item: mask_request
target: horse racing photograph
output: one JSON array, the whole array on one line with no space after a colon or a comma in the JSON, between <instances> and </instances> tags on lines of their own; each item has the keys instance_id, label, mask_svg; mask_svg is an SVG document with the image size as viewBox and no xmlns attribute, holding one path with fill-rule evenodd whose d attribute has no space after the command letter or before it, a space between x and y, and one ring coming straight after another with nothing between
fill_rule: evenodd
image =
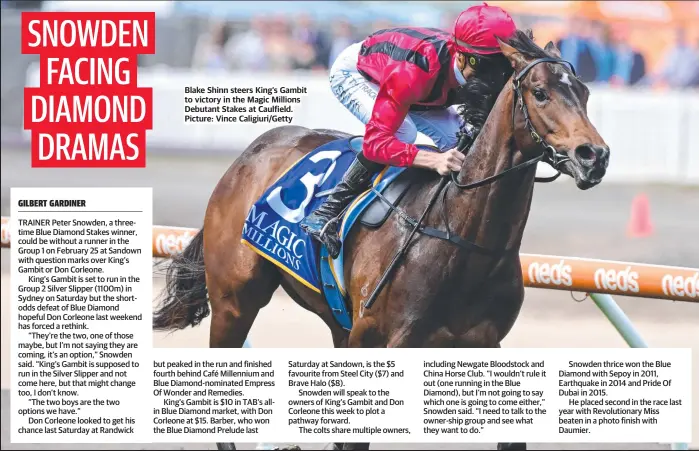
<instances>
[{"instance_id":1,"label":"horse racing photograph","mask_svg":"<svg viewBox=\"0 0 699 451\"><path fill-rule=\"evenodd\" d=\"M699 450L699 192L699 1L579 1L557 2L497 1L221 1L85 2L64 1L2 2L2 128L1 161L3 248L9 248L10 189L18 187L153 187L153 231L152 300L152 355L166 349L203 349L234 360L237 352L254 357L256 348L283 348L292 357L295 349L339 348L445 348L466 360L475 347L494 357L510 348L561 348L572 357L578 348L691 348L692 388L683 399L691 405L692 440L686 443L642 443L621 433L614 443L529 442L457 443L228 443L10 443L10 324L16 317L10 306L10 249L2 250L2 449L500 449ZM153 127L146 133L147 160L145 168L33 168L30 137L25 125L23 88L39 85L40 56L21 53L22 11L67 12L156 12L156 53L138 55L138 86L153 87Z\"/></svg>"}]
</instances>

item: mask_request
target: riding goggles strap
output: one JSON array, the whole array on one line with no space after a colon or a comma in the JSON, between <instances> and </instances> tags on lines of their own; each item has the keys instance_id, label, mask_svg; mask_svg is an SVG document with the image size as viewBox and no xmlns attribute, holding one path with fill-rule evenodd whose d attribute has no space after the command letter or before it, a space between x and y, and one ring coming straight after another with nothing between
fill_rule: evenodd
<instances>
[{"instance_id":1,"label":"riding goggles strap","mask_svg":"<svg viewBox=\"0 0 699 451\"><path fill-rule=\"evenodd\" d=\"M510 63L505 56L501 53L486 56L467 53L464 54L467 63L478 75L484 78L489 78L498 75L503 76L502 81L505 82L512 74L512 68Z\"/></svg>"}]
</instances>

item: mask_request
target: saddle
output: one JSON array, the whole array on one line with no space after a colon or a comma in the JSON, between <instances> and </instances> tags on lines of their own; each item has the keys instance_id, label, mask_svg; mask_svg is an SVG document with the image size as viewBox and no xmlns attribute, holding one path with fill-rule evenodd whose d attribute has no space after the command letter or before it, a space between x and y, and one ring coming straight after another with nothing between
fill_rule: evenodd
<instances>
[{"instance_id":1,"label":"saddle","mask_svg":"<svg viewBox=\"0 0 699 451\"><path fill-rule=\"evenodd\" d=\"M373 198L360 213L360 223L365 226L372 228L377 228L383 225L393 211L393 207L398 205L414 179L415 170L407 169L398 174L385 188L380 196L375 195ZM363 137L355 137L350 140L350 144L354 153L359 153L362 147ZM348 218L346 213L345 218Z\"/></svg>"}]
</instances>

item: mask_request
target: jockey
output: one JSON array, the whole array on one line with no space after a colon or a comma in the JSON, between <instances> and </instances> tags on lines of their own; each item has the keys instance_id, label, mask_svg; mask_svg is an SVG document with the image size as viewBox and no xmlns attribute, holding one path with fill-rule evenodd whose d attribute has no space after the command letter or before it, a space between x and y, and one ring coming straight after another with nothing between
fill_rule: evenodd
<instances>
[{"instance_id":1,"label":"jockey","mask_svg":"<svg viewBox=\"0 0 699 451\"><path fill-rule=\"evenodd\" d=\"M429 28L399 28L379 30L360 42L351 45L340 54L330 70L331 89L340 102L366 126L362 150L344 175L342 180L319 208L301 222L302 229L315 239L325 244L332 258L338 258L341 246L337 223L340 215L354 197L370 188L373 176L387 165L432 169L443 175L460 170L465 155L456 149L457 135L464 125L454 105L458 104L459 90L489 66L498 54L504 62L496 36L505 39L514 34L516 27L510 15L501 8L484 4L471 7L459 14L451 33ZM419 150L414 144L419 131L432 140L442 153Z\"/></svg>"}]
</instances>

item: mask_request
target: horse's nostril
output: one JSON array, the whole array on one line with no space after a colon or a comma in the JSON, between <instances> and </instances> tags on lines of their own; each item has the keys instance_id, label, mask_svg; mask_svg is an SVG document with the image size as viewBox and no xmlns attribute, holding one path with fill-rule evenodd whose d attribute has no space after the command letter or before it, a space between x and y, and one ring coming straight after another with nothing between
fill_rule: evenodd
<instances>
[{"instance_id":1,"label":"horse's nostril","mask_svg":"<svg viewBox=\"0 0 699 451\"><path fill-rule=\"evenodd\" d=\"M592 162L596 161L596 153L590 145L582 145L575 148L575 153L579 160L583 161Z\"/></svg>"}]
</instances>

